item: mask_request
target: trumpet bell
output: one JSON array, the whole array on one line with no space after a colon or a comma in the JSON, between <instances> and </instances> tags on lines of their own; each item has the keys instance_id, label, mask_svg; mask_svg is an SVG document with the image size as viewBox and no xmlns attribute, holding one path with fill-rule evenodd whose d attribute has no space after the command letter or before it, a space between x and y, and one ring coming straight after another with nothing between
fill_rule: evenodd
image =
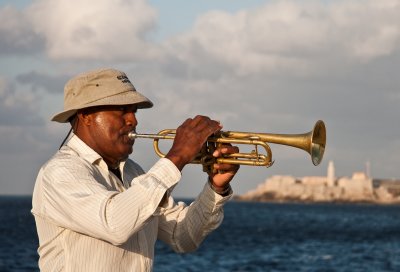
<instances>
[{"instance_id":1,"label":"trumpet bell","mask_svg":"<svg viewBox=\"0 0 400 272\"><path fill-rule=\"evenodd\" d=\"M326 138L326 130L325 125L323 121L319 120L315 125L313 130L311 132L311 139L310 148L309 152L311 156L313 164L316 166L320 164L323 158L324 152L325 152Z\"/></svg>"}]
</instances>

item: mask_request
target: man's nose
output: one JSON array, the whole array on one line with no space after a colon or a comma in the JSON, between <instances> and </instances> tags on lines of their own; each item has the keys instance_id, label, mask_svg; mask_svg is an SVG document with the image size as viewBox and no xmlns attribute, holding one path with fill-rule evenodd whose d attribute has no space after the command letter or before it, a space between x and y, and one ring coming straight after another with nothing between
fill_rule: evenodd
<instances>
[{"instance_id":1,"label":"man's nose","mask_svg":"<svg viewBox=\"0 0 400 272\"><path fill-rule=\"evenodd\" d=\"M136 127L138 123L135 112L131 111L125 114L125 119L126 125L132 126Z\"/></svg>"}]
</instances>

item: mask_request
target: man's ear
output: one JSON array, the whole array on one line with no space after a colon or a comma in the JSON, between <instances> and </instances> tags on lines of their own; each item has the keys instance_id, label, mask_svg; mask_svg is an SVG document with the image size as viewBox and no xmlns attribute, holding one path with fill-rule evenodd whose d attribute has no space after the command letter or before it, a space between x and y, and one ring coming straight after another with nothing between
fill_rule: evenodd
<instances>
[{"instance_id":1,"label":"man's ear","mask_svg":"<svg viewBox=\"0 0 400 272\"><path fill-rule=\"evenodd\" d=\"M92 121L92 114L90 114L90 112L83 109L84 110L79 110L77 113L77 117L79 121L79 123L81 123L85 125L90 126L90 125Z\"/></svg>"}]
</instances>

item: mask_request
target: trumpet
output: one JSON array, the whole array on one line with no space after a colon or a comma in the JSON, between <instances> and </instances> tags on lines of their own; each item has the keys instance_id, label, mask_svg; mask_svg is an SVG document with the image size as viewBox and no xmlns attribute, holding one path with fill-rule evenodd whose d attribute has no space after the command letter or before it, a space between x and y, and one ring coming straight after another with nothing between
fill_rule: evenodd
<instances>
[{"instance_id":1,"label":"trumpet","mask_svg":"<svg viewBox=\"0 0 400 272\"><path fill-rule=\"evenodd\" d=\"M315 166L319 165L322 160L324 154L326 142L326 129L323 120L318 120L310 132L301 134L283 134L261 133L242 132L232 131L221 131L209 137L201 150L191 162L193 164L203 164L203 171L207 172L212 171L212 166L214 163L221 164L225 163L232 164L255 166L262 166L269 167L273 164L271 147L269 145L270 143L290 146L301 149L310 154L312 162ZM171 140L175 139L176 129L165 129L156 134L139 134L134 131L129 133L128 138L133 139L144 138L153 140L153 145L155 153L160 157L164 157L167 155L160 150L159 145L159 140ZM235 153L216 158L212 156L213 152L223 144L248 145L254 146L254 149L248 153ZM264 149L265 153L259 152L259 148Z\"/></svg>"}]
</instances>

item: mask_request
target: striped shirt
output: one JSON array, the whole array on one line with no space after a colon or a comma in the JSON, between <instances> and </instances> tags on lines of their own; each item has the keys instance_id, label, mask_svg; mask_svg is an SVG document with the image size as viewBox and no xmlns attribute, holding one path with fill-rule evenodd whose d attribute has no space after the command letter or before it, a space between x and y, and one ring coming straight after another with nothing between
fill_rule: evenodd
<instances>
[{"instance_id":1,"label":"striped shirt","mask_svg":"<svg viewBox=\"0 0 400 272\"><path fill-rule=\"evenodd\" d=\"M136 163L129 159L121 164L122 182L110 171L102 158L75 135L40 169L33 192L32 211L35 218L39 241L39 266L42 271L108 271L152 271L155 241L159 239L170 245L177 252L189 252L195 250L209 233L221 224L223 217L222 205L232 196L223 197L215 193L207 183L198 197L191 205L187 206L182 202L175 203L170 193L181 177L181 173L170 160L162 158L146 173ZM164 195L168 196L161 206Z\"/></svg>"}]
</instances>

